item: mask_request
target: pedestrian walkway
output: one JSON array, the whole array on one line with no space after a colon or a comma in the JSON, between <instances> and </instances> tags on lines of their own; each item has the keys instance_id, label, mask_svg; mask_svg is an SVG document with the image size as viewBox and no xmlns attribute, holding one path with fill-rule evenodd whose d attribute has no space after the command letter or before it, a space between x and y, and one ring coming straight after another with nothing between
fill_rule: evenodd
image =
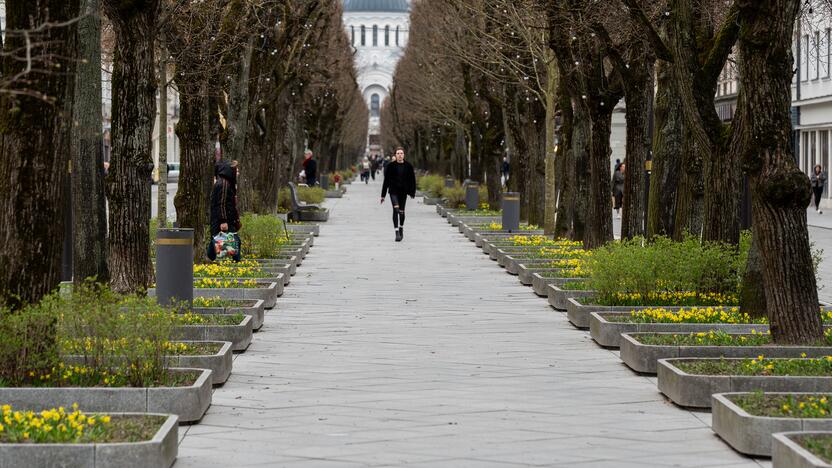
<instances>
[{"instance_id":1,"label":"pedestrian walkway","mask_svg":"<svg viewBox=\"0 0 832 468\"><path fill-rule=\"evenodd\" d=\"M710 431L710 413L684 411L662 399L656 388L655 379L636 375L621 364L616 352L601 349L584 333L573 328L563 316L505 272L427 206L412 201L408 206L404 243L394 243L389 201L379 206L380 182L351 185L346 198L329 203L333 213L299 272L247 352L236 358L232 378L214 393L213 404L200 424L185 428L176 467L251 466L320 467L401 466L414 467L491 467L538 466L587 467L747 467L770 466L736 454Z\"/></svg>"}]
</instances>

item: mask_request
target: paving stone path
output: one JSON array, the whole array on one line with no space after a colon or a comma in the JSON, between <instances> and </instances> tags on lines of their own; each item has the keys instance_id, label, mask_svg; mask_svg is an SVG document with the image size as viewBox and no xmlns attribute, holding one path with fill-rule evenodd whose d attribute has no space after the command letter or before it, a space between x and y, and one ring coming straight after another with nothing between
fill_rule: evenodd
<instances>
[{"instance_id":1,"label":"paving stone path","mask_svg":"<svg viewBox=\"0 0 832 468\"><path fill-rule=\"evenodd\" d=\"M214 392L213 404L200 424L184 428L176 468L226 466L344 467L363 466L460 467L562 466L567 467L750 467L770 465L737 455L710 431L710 413L686 412L665 401L657 392L655 379L636 375L620 363L616 353L597 347L586 333L574 329L563 316L505 272L427 206L409 200L404 243L394 244L389 202L382 207L378 203L379 184L352 184L346 199L330 200L331 218L276 309L266 314L266 324L246 353L236 357L232 378Z\"/></svg>"}]
</instances>

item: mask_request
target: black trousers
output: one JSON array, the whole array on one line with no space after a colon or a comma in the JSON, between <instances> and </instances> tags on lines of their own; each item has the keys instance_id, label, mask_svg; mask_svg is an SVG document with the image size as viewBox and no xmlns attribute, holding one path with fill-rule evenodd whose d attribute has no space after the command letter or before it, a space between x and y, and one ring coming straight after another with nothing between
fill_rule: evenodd
<instances>
[{"instance_id":1,"label":"black trousers","mask_svg":"<svg viewBox=\"0 0 832 468\"><path fill-rule=\"evenodd\" d=\"M397 229L403 226L405 219L405 210L407 199L407 194L397 194L391 192L390 195L391 204L393 205L393 220L394 228Z\"/></svg>"},{"instance_id":2,"label":"black trousers","mask_svg":"<svg viewBox=\"0 0 832 468\"><path fill-rule=\"evenodd\" d=\"M816 209L817 210L819 210L819 205L823 195L824 187L813 187L814 198Z\"/></svg>"}]
</instances>

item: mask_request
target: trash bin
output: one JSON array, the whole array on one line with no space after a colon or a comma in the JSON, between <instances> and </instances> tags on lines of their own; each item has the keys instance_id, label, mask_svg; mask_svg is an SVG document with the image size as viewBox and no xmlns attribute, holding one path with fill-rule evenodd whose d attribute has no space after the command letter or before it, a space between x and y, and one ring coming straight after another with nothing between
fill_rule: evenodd
<instances>
[{"instance_id":1,"label":"trash bin","mask_svg":"<svg viewBox=\"0 0 832 468\"><path fill-rule=\"evenodd\" d=\"M520 194L517 192L506 192L502 194L502 201L501 205L502 211L502 229L509 232L515 232L519 231L520 205Z\"/></svg>"},{"instance_id":2,"label":"trash bin","mask_svg":"<svg viewBox=\"0 0 832 468\"><path fill-rule=\"evenodd\" d=\"M466 210L477 210L479 207L479 184L472 182L467 185L466 190Z\"/></svg>"},{"instance_id":3,"label":"trash bin","mask_svg":"<svg viewBox=\"0 0 832 468\"><path fill-rule=\"evenodd\" d=\"M193 261L194 257L193 248L194 233L193 229L157 229L156 252L156 294L159 304L165 306L183 304L187 307L192 306L193 296Z\"/></svg>"}]
</instances>

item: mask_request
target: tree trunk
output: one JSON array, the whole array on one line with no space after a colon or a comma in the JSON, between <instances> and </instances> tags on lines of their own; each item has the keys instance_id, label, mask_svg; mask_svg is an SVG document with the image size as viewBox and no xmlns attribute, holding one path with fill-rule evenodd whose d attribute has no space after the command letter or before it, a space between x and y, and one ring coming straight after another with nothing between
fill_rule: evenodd
<instances>
[{"instance_id":1,"label":"tree trunk","mask_svg":"<svg viewBox=\"0 0 832 468\"><path fill-rule=\"evenodd\" d=\"M590 160L591 156L592 128L590 119L585 107L573 100L572 108L573 112L572 157L575 168L575 189L572 196L573 224L573 240L585 241L590 225L590 191L591 179Z\"/></svg>"},{"instance_id":2,"label":"tree trunk","mask_svg":"<svg viewBox=\"0 0 832 468\"><path fill-rule=\"evenodd\" d=\"M661 61L658 66L658 88L656 96L655 117L654 150L650 183L647 231L649 237L674 235L676 223L676 205L680 180L682 153L682 130L681 101L674 89L675 85L672 75L671 65Z\"/></svg>"},{"instance_id":3,"label":"tree trunk","mask_svg":"<svg viewBox=\"0 0 832 468\"><path fill-rule=\"evenodd\" d=\"M734 148L742 153L743 166L747 168L752 192L753 234L759 245L767 309L773 340L779 344L809 344L823 339L823 330L818 309L818 295L809 240L806 209L810 202L810 184L808 178L796 165L791 140L791 86L794 63L791 47L795 23L801 2L797 0L772 0L763 2L739 0L741 24L739 50L741 76Z\"/></svg>"},{"instance_id":4,"label":"tree trunk","mask_svg":"<svg viewBox=\"0 0 832 468\"><path fill-rule=\"evenodd\" d=\"M209 120L209 111L207 93L207 82L198 85L179 83L180 95L180 117L175 130L180 142L181 162L181 170L177 193L174 202L180 227L194 229L194 262L203 262L205 247L207 243L206 235L213 171L215 146L211 138Z\"/></svg>"},{"instance_id":5,"label":"tree trunk","mask_svg":"<svg viewBox=\"0 0 832 468\"><path fill-rule=\"evenodd\" d=\"M2 76L11 77L24 72L23 78L10 83L10 90L25 94L4 93L0 99L0 149L4 163L0 165L0 211L6 221L0 225L0 238L3 246L0 255L0 301L15 308L37 301L57 287L60 281L64 228L64 194L69 158L70 129L75 85L76 46L75 41L76 23L65 26L52 26L31 35L33 45L29 51L23 34L5 35ZM27 0L6 0L6 27L10 30L30 30L50 22L54 24L68 22L79 15L79 0L45 0L38 2ZM35 72L25 73L26 59L20 55L30 51L35 61L32 65L36 70L51 68L61 70L55 73Z\"/></svg>"},{"instance_id":6,"label":"tree trunk","mask_svg":"<svg viewBox=\"0 0 832 468\"><path fill-rule=\"evenodd\" d=\"M576 240L573 226L575 217L574 200L577 188L576 165L573 144L573 115L571 101L565 85L565 81L561 81L558 88L558 106L560 110L562 122L560 130L560 144L558 145L555 162L555 207L556 207L554 236Z\"/></svg>"},{"instance_id":7,"label":"tree trunk","mask_svg":"<svg viewBox=\"0 0 832 468\"><path fill-rule=\"evenodd\" d=\"M610 155L611 122L613 106L606 106L594 109L590 112L591 122L591 133L589 157L590 181L589 214L587 220L587 228L584 234L584 248L589 249L600 247L613 240L611 190Z\"/></svg>"},{"instance_id":8,"label":"tree trunk","mask_svg":"<svg viewBox=\"0 0 832 468\"><path fill-rule=\"evenodd\" d=\"M682 154L682 171L677 195L676 214L676 222L673 239L679 241L683 240L686 235L701 236L703 219L704 183L702 173L702 157L698 147L694 141L688 128L683 127Z\"/></svg>"},{"instance_id":9,"label":"tree trunk","mask_svg":"<svg viewBox=\"0 0 832 468\"><path fill-rule=\"evenodd\" d=\"M116 37L112 82L113 93L112 106L112 158L107 183L110 230L108 259L112 288L119 293L139 292L148 288L154 279L149 250L149 222L151 214L151 178L153 166L152 149L152 134L156 108L155 94L156 82L154 49L160 0L139 0L127 3L117 0L101 0L104 10L113 25Z\"/></svg>"},{"instance_id":10,"label":"tree trunk","mask_svg":"<svg viewBox=\"0 0 832 468\"><path fill-rule=\"evenodd\" d=\"M241 160L246 147L246 140L249 116L249 84L253 51L254 35L248 41L237 71L229 87L227 126L227 144L224 153L227 159L236 160Z\"/></svg>"},{"instance_id":11,"label":"tree trunk","mask_svg":"<svg viewBox=\"0 0 832 468\"><path fill-rule=\"evenodd\" d=\"M98 0L83 0L81 8L82 17L78 24L78 52L81 59L78 63L73 119L77 124L73 127L71 147L72 169L72 198L74 218L73 276L76 285L89 277L104 283L110 281L107 265L107 225L103 159L102 123L101 54L101 22Z\"/></svg>"},{"instance_id":12,"label":"tree trunk","mask_svg":"<svg viewBox=\"0 0 832 468\"><path fill-rule=\"evenodd\" d=\"M543 225L545 234L557 236L556 224L557 208L556 175L556 166L555 162L557 156L555 118L559 80L557 65L551 52L547 50L547 67L545 103L546 114L545 119L545 184L544 207L544 221Z\"/></svg>"},{"instance_id":13,"label":"tree trunk","mask_svg":"<svg viewBox=\"0 0 832 468\"><path fill-rule=\"evenodd\" d=\"M654 86L653 79L654 67L652 63L645 60L631 61L629 72L630 79L625 83L626 103L626 151L625 184L623 204L621 238L626 239L645 235L644 217L646 209L646 181L645 165L651 148L652 138L650 134L649 121L652 112L650 104L653 98Z\"/></svg>"},{"instance_id":14,"label":"tree trunk","mask_svg":"<svg viewBox=\"0 0 832 468\"><path fill-rule=\"evenodd\" d=\"M168 172L167 167L168 135L167 131L168 123L168 103L167 68L168 64L167 57L167 51L163 45L160 45L159 74L159 80L160 90L159 95L158 126L159 150L158 169L159 173L158 190L158 202L157 200L158 212L157 216L159 228L163 228L167 227L167 194Z\"/></svg>"}]
</instances>

